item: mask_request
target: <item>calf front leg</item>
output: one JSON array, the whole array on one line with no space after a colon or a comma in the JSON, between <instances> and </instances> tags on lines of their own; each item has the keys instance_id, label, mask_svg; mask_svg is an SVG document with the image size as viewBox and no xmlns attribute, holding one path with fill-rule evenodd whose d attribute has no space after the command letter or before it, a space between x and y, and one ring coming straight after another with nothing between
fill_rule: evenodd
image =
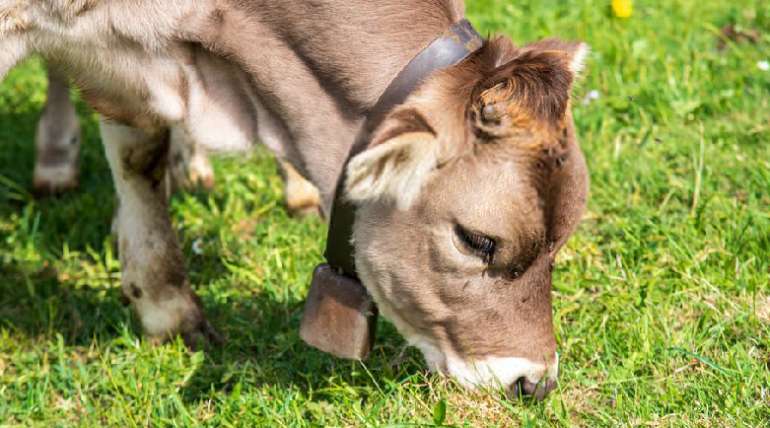
<instances>
[{"instance_id":1,"label":"calf front leg","mask_svg":"<svg viewBox=\"0 0 770 428\"><path fill-rule=\"evenodd\" d=\"M33 186L35 193L42 195L54 194L74 189L78 184L78 159L81 141L81 131L75 108L70 99L67 80L49 69L48 75L49 79L46 104L38 124L36 136L36 160L33 177Z\"/></svg>"},{"instance_id":2,"label":"calf front leg","mask_svg":"<svg viewBox=\"0 0 770 428\"><path fill-rule=\"evenodd\" d=\"M169 132L165 130L154 134L102 120L100 128L119 200L119 213L117 217L117 228L122 269L121 280L123 295L131 304L139 318L146 334L160 342L180 333L188 345L195 349L205 341L219 341L219 336L205 318L200 301L189 285L183 261L183 256L170 221L164 185L169 145Z\"/></svg>"}]
</instances>

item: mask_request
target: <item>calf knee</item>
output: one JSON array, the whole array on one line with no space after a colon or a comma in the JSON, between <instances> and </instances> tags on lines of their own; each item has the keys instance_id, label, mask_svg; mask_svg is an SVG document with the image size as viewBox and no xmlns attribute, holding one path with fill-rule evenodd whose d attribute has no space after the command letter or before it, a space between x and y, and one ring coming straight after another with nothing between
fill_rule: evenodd
<instances>
[{"instance_id":1,"label":"calf knee","mask_svg":"<svg viewBox=\"0 0 770 428\"><path fill-rule=\"evenodd\" d=\"M153 190L161 190L165 179L169 146L168 138L159 138L144 144L136 144L122 147L120 151L121 155L122 170L124 174L124 178L128 180L141 180L146 181Z\"/></svg>"}]
</instances>

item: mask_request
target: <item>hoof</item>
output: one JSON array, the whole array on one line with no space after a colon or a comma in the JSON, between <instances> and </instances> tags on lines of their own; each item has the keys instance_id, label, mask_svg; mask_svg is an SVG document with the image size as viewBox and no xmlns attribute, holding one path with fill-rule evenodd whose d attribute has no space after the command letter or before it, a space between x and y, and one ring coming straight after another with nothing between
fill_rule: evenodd
<instances>
[{"instance_id":1,"label":"hoof","mask_svg":"<svg viewBox=\"0 0 770 428\"><path fill-rule=\"evenodd\" d=\"M320 192L311 184L303 179L299 180L288 181L285 188L286 196L285 201L289 214L294 217L301 217L315 216L322 217Z\"/></svg>"},{"instance_id":2,"label":"hoof","mask_svg":"<svg viewBox=\"0 0 770 428\"><path fill-rule=\"evenodd\" d=\"M278 164L284 183L284 198L287 210L292 217L303 217L314 216L323 217L321 206L321 198L319 190L299 173L288 161L279 159Z\"/></svg>"},{"instance_id":3,"label":"hoof","mask_svg":"<svg viewBox=\"0 0 770 428\"><path fill-rule=\"evenodd\" d=\"M33 194L37 197L46 197L58 195L75 190L79 185L79 181L76 173L72 171L66 171L63 169L60 171L55 171L48 169L44 171L40 169L36 169L33 181Z\"/></svg>"},{"instance_id":4,"label":"hoof","mask_svg":"<svg viewBox=\"0 0 770 428\"><path fill-rule=\"evenodd\" d=\"M222 346L225 342L225 340L221 334L204 318L197 326L196 328L181 335L188 349L194 352L214 347Z\"/></svg>"},{"instance_id":5,"label":"hoof","mask_svg":"<svg viewBox=\"0 0 770 428\"><path fill-rule=\"evenodd\" d=\"M193 329L175 334L171 334L156 336L149 336L148 341L155 346L159 346L174 341L177 337L181 337L185 345L190 351L195 352L210 349L224 345L226 341L223 337L207 320L203 319ZM126 298L121 298L122 302L123 299L130 300Z\"/></svg>"},{"instance_id":6,"label":"hoof","mask_svg":"<svg viewBox=\"0 0 770 428\"><path fill-rule=\"evenodd\" d=\"M209 191L213 189L215 185L215 178L212 166L207 158L203 156L197 156L193 158L191 163L183 165L175 165L170 169L172 177L172 191L187 191L200 190Z\"/></svg>"},{"instance_id":7,"label":"hoof","mask_svg":"<svg viewBox=\"0 0 770 428\"><path fill-rule=\"evenodd\" d=\"M319 205L309 204L310 205L295 207L287 206L287 210L291 216L296 218L317 217L321 218L323 217L321 209Z\"/></svg>"}]
</instances>

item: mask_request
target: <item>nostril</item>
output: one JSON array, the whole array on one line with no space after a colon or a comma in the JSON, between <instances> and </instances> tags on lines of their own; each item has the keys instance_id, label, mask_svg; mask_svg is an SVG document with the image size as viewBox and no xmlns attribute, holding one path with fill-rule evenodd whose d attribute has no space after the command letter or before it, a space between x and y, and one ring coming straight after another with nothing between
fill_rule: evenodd
<instances>
[{"instance_id":1,"label":"nostril","mask_svg":"<svg viewBox=\"0 0 770 428\"><path fill-rule=\"evenodd\" d=\"M514 382L509 388L506 394L510 400L520 399L528 395L529 395L525 390L524 382L526 381L524 377L521 377Z\"/></svg>"},{"instance_id":2,"label":"nostril","mask_svg":"<svg viewBox=\"0 0 770 428\"><path fill-rule=\"evenodd\" d=\"M514 399L521 398L523 391L523 387L522 383L524 378L520 378L514 382L510 387L507 394L509 399Z\"/></svg>"},{"instance_id":3,"label":"nostril","mask_svg":"<svg viewBox=\"0 0 770 428\"><path fill-rule=\"evenodd\" d=\"M509 391L509 397L511 398L532 397L539 401L544 399L546 395L556 387L557 381L554 379L541 380L540 382L534 383L523 377L521 377L512 385Z\"/></svg>"}]
</instances>

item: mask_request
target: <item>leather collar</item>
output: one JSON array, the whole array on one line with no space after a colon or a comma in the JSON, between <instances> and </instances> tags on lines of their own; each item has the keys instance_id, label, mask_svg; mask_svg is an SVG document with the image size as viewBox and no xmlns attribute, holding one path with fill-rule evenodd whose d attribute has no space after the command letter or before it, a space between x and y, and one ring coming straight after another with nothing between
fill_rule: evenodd
<instances>
[{"instance_id":1,"label":"leather collar","mask_svg":"<svg viewBox=\"0 0 770 428\"><path fill-rule=\"evenodd\" d=\"M355 206L343 197L347 165L350 159L368 146L372 133L394 107L404 102L426 77L435 71L458 63L483 46L483 40L467 20L463 20L456 23L415 57L395 78L368 114L360 135L350 152L337 187L334 204L332 209L325 256L328 263L317 266L305 304L303 317L300 327L300 336L308 344L320 350L342 358L363 360L370 353L374 342L378 309L357 277L354 259L354 247L352 241L353 224L355 217Z\"/></svg>"},{"instance_id":2,"label":"leather collar","mask_svg":"<svg viewBox=\"0 0 770 428\"><path fill-rule=\"evenodd\" d=\"M363 133L353 146L343 169L336 191L334 203L331 212L325 257L329 264L336 272L357 279L354 257L354 248L352 240L353 224L355 216L355 206L343 197L347 165L351 158L365 149L372 133L381 123L393 108L403 103L425 78L435 71L458 64L483 46L484 41L468 20L464 19L454 24L410 61L391 83L368 114L363 129Z\"/></svg>"}]
</instances>

